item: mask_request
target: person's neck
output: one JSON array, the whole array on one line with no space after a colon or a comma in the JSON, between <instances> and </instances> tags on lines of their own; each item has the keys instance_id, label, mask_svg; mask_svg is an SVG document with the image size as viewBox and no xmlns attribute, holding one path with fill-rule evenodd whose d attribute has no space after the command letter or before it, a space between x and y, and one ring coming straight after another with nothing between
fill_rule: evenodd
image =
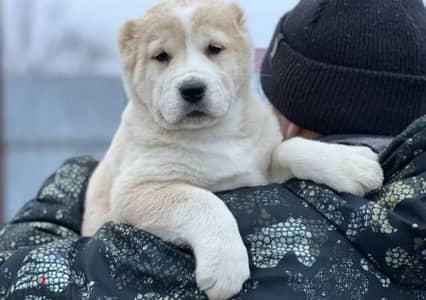
<instances>
[{"instance_id":1,"label":"person's neck","mask_svg":"<svg viewBox=\"0 0 426 300\"><path fill-rule=\"evenodd\" d=\"M282 133L285 139L289 139L295 137L301 137L309 139L316 139L320 137L321 136L320 134L310 130L303 128L292 122L285 117L279 112L276 109L275 112L278 118L280 125Z\"/></svg>"}]
</instances>

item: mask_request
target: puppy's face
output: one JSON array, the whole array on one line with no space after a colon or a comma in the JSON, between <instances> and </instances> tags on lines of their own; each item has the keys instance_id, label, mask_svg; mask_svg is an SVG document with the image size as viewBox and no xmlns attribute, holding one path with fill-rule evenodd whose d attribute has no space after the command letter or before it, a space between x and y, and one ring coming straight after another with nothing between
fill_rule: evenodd
<instances>
[{"instance_id":1,"label":"puppy's face","mask_svg":"<svg viewBox=\"0 0 426 300\"><path fill-rule=\"evenodd\" d=\"M170 0L161 3L147 12L142 18L127 22L123 27L120 34L119 45L125 83L131 99L142 103L147 107L155 122L160 126L167 129L196 129L213 126L225 117L242 93L246 92L249 86L251 69L251 46L245 29L243 13L237 5L216 0Z\"/></svg>"}]
</instances>

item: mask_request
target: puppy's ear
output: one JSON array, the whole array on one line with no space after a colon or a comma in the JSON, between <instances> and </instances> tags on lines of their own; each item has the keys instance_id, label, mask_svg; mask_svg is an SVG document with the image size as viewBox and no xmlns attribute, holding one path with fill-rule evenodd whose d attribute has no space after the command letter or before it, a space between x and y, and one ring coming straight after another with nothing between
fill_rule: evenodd
<instances>
[{"instance_id":1,"label":"puppy's ear","mask_svg":"<svg viewBox=\"0 0 426 300\"><path fill-rule=\"evenodd\" d=\"M243 10L238 4L232 2L230 3L229 4L230 12L232 13L235 19L238 26L241 27L245 27L246 25L246 18L245 14Z\"/></svg>"},{"instance_id":2,"label":"puppy's ear","mask_svg":"<svg viewBox=\"0 0 426 300\"><path fill-rule=\"evenodd\" d=\"M137 24L135 20L130 20L125 23L121 28L118 39L118 46L120 53L122 57L128 57L132 55L135 51L135 47L136 29Z\"/></svg>"}]
</instances>

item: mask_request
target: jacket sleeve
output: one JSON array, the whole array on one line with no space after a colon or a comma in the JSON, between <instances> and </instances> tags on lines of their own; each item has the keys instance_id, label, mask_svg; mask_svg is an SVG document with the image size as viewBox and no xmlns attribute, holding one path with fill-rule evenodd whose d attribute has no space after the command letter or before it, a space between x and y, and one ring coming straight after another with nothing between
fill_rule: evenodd
<instances>
[{"instance_id":1,"label":"jacket sleeve","mask_svg":"<svg viewBox=\"0 0 426 300\"><path fill-rule=\"evenodd\" d=\"M377 223L385 234L374 243L370 240L370 251L375 254L375 258L394 280L404 285L411 287L425 288L426 284L426 117L422 117L410 126L390 144L388 148L381 154L381 161L385 174L385 183L383 189L372 194L369 198L372 202L371 207ZM368 240L366 236L358 239L358 244L368 245ZM378 217L374 210L376 206L379 212L382 217ZM384 250L374 251L373 245L377 245L378 249Z\"/></svg>"},{"instance_id":2,"label":"jacket sleeve","mask_svg":"<svg viewBox=\"0 0 426 300\"><path fill-rule=\"evenodd\" d=\"M0 251L15 249L20 247L35 246L59 239L78 237L80 233L86 188L90 176L96 167L97 162L89 157L81 157L68 160L52 175L45 181L35 198L27 203L18 213L11 222L4 226L0 232L1 236L0 243Z\"/></svg>"},{"instance_id":3,"label":"jacket sleeve","mask_svg":"<svg viewBox=\"0 0 426 300\"><path fill-rule=\"evenodd\" d=\"M381 162L385 175L385 182L383 188L370 194L366 198L362 198L346 194L339 194L325 187L308 182L298 181L289 184L291 190L317 210L343 233L364 256L366 260L371 262L392 281L406 287L423 289L426 285L426 116L412 124L387 147L381 154Z\"/></svg>"},{"instance_id":4,"label":"jacket sleeve","mask_svg":"<svg viewBox=\"0 0 426 300\"><path fill-rule=\"evenodd\" d=\"M193 273L195 264L192 255L188 252L168 244L149 234L126 225L105 224L93 238L80 238L80 231L86 187L89 179L97 164L96 160L86 157L72 159L66 162L45 182L35 198L22 208L15 218L9 223L0 227L0 299L100 299L108 296L118 299L151 299L149 295L177 295L177 299L205 299L195 284ZM136 294L135 290L146 291L148 295ZM133 289L125 288L131 284Z\"/></svg>"}]
</instances>

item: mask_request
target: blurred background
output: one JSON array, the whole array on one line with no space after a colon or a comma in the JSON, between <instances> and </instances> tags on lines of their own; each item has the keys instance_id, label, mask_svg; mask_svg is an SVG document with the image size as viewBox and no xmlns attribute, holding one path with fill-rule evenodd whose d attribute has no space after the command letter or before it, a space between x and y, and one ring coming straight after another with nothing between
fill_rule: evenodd
<instances>
[{"instance_id":1,"label":"blurred background","mask_svg":"<svg viewBox=\"0 0 426 300\"><path fill-rule=\"evenodd\" d=\"M10 220L20 207L34 196L42 183L65 159L80 155L91 155L99 159L105 151L118 124L120 115L126 103L126 99L120 79L119 63L116 51L116 38L119 27L127 19L141 14L157 1L148 0L0 0L1 36L0 117L0 222ZM280 16L296 4L298 0L270 0L266 1L240 0L240 4L245 8L256 51L256 63L260 62Z\"/></svg>"}]
</instances>

